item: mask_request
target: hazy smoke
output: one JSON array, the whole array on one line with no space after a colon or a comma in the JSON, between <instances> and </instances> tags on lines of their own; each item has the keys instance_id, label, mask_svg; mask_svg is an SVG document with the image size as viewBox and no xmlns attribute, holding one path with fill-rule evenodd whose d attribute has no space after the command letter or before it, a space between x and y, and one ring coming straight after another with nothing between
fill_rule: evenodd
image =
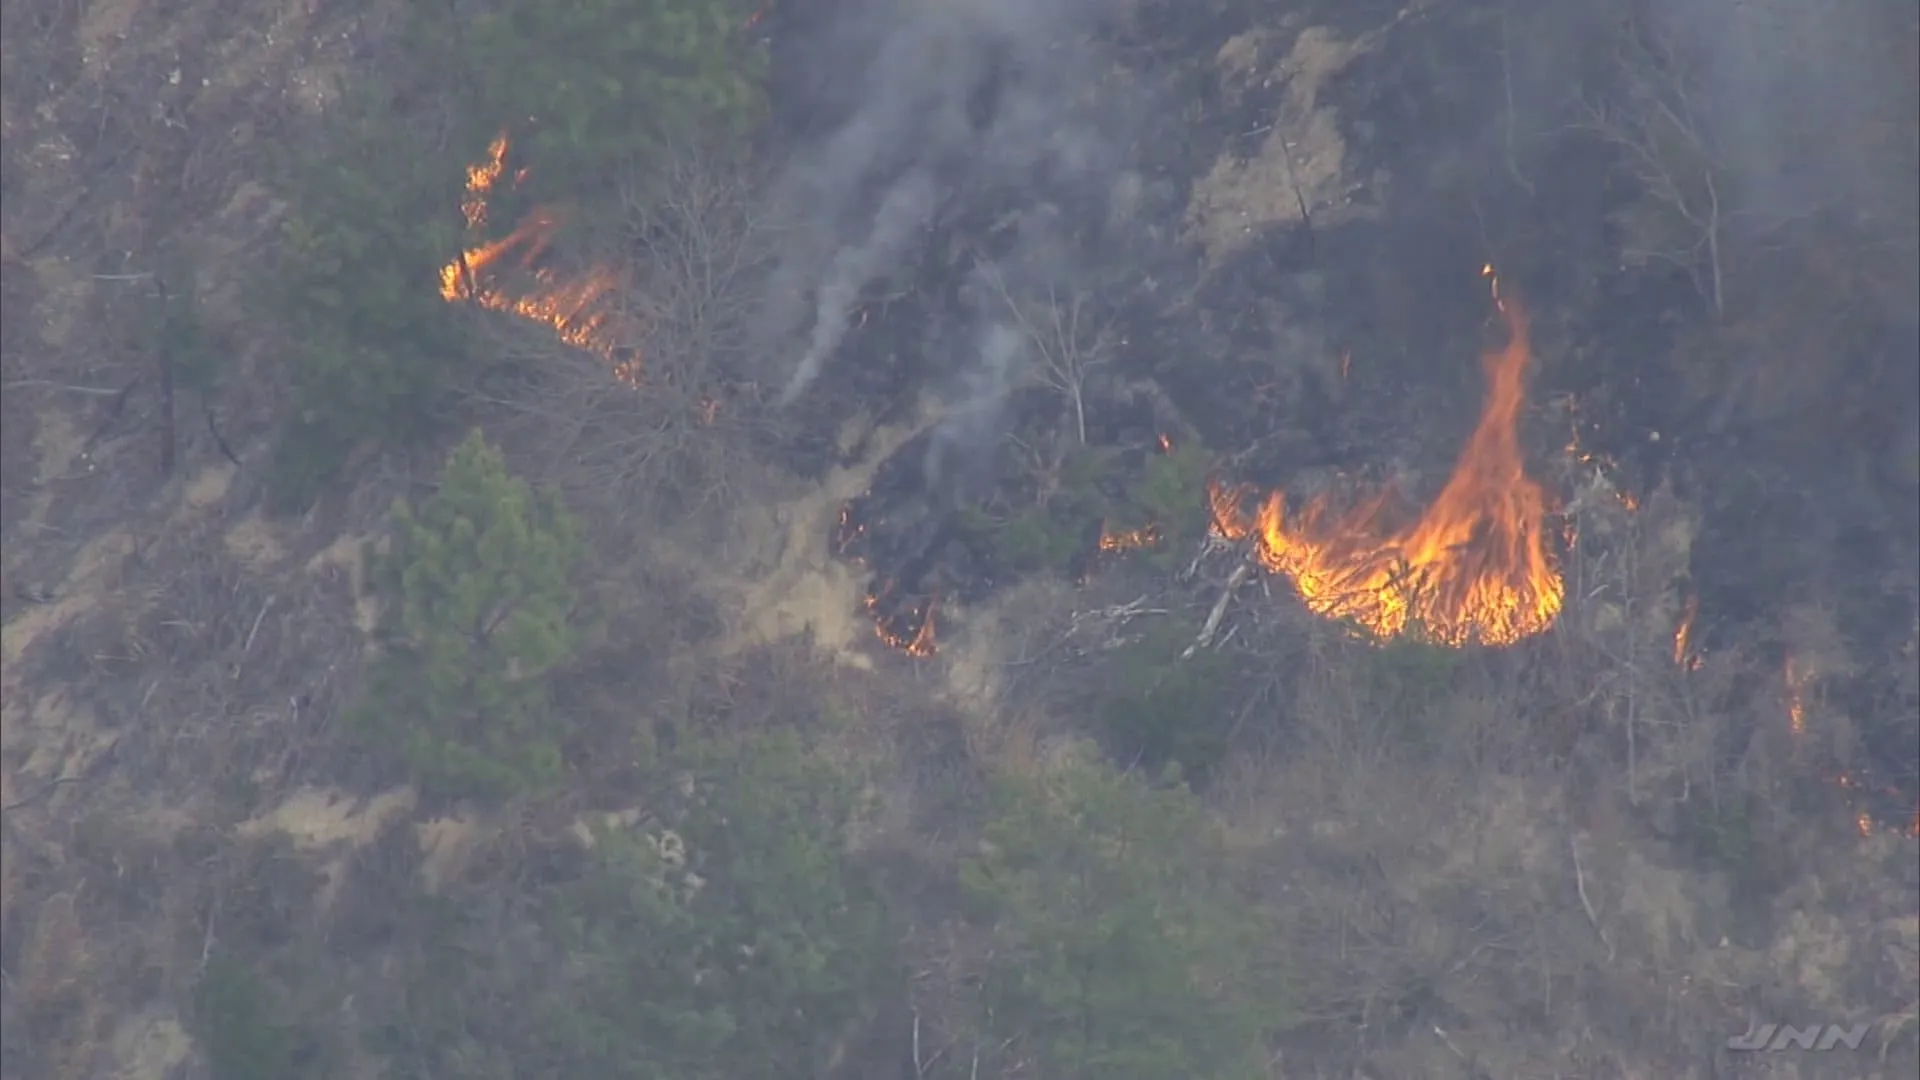
<instances>
[{"instance_id":1,"label":"hazy smoke","mask_svg":"<svg viewBox=\"0 0 1920 1080\"><path fill-rule=\"evenodd\" d=\"M768 289L756 332L760 350L775 359L798 354L781 403L791 403L827 372L864 289L899 270L947 204L991 191L1001 201L1016 191L1012 220L1040 222L1041 188L1078 190L1098 200L1124 175L1115 137L1091 112L1103 103L1090 91L1099 72L1085 41L1110 0L950 0L895 5L852 115L818 145L800 156L779 183L776 201L788 218L788 242ZM987 304L974 312L981 329L978 349L947 388L957 394L928 465L937 471L959 443L989 439L1005 395L1017 384L1026 352L1004 309ZM1023 230L1015 245L1029 272L1007 277L1030 285L1043 264L1051 286L1074 270L1050 226L1044 252Z\"/></svg>"},{"instance_id":2,"label":"hazy smoke","mask_svg":"<svg viewBox=\"0 0 1920 1080\"><path fill-rule=\"evenodd\" d=\"M1818 214L1841 215L1873 231L1898 227L1909 247L1920 187L1915 171L1915 133L1920 124L1914 69L1915 7L1912 0L1671 0L1649 6L1655 30L1673 53L1684 87L1684 105L1702 127L1719 166L1734 180L1732 228L1765 228Z\"/></svg>"},{"instance_id":3,"label":"hazy smoke","mask_svg":"<svg viewBox=\"0 0 1920 1080\"><path fill-rule=\"evenodd\" d=\"M895 264L927 222L935 205L935 189L932 178L918 169L890 189L875 216L870 235L862 245L838 250L817 290L815 322L808 348L780 400L782 406L792 403L817 377L824 363L845 337L848 319L858 301L861 289Z\"/></svg>"},{"instance_id":4,"label":"hazy smoke","mask_svg":"<svg viewBox=\"0 0 1920 1080\"><path fill-rule=\"evenodd\" d=\"M1027 341L1018 329L1003 322L985 323L980 338L977 364L965 371L957 401L942 415L929 444L923 471L929 485L937 489L955 489L965 495L979 459L972 451L991 437L999 425L1001 406L1026 359Z\"/></svg>"}]
</instances>

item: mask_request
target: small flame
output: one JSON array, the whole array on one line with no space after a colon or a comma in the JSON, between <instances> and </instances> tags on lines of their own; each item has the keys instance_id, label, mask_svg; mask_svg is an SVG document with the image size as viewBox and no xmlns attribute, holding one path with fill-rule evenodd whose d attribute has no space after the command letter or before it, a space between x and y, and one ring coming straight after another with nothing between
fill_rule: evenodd
<instances>
[{"instance_id":1,"label":"small flame","mask_svg":"<svg viewBox=\"0 0 1920 1080\"><path fill-rule=\"evenodd\" d=\"M1521 309L1503 297L1491 265L1483 269L1509 336L1504 347L1484 357L1489 386L1479 424L1463 450L1445 487L1420 517L1398 530L1387 525L1390 490L1338 514L1324 495L1290 515L1283 494L1272 492L1246 513L1246 492L1212 484L1210 499L1216 531L1230 540L1252 539L1255 557L1266 569L1288 576L1310 610L1327 617L1350 619L1381 640L1418 628L1440 643L1458 646L1474 641L1495 645L1511 644L1552 626L1564 602L1564 584L1550 557L1545 537L1549 503L1542 487L1526 473L1518 438L1518 417L1524 398L1524 377L1531 360L1527 320Z\"/></svg>"},{"instance_id":2,"label":"small flame","mask_svg":"<svg viewBox=\"0 0 1920 1080\"><path fill-rule=\"evenodd\" d=\"M911 583L904 590L900 579L877 576L867 589L863 605L880 641L888 647L918 658L930 657L936 653L936 629L939 593L917 594ZM864 494L842 505L834 530L832 545L835 556L861 566L867 565L866 546L870 538L866 513L868 496Z\"/></svg>"},{"instance_id":3,"label":"small flame","mask_svg":"<svg viewBox=\"0 0 1920 1080\"><path fill-rule=\"evenodd\" d=\"M1592 467L1600 477L1605 478L1612 489L1612 497L1629 513L1636 512L1641 508L1637 495L1619 486L1617 462L1604 454L1588 450L1582 445L1580 420L1576 415L1572 421L1572 431L1563 452L1573 464Z\"/></svg>"},{"instance_id":4,"label":"small flame","mask_svg":"<svg viewBox=\"0 0 1920 1080\"><path fill-rule=\"evenodd\" d=\"M1863 837L1868 837L1884 828L1892 829L1894 833L1920 839L1920 808L1914 809L1903 824L1896 824L1885 815L1860 804L1869 799L1903 799L1907 797L1898 786L1883 783L1875 784L1854 774L1843 771L1822 777L1845 793L1855 830Z\"/></svg>"},{"instance_id":5,"label":"small flame","mask_svg":"<svg viewBox=\"0 0 1920 1080\"><path fill-rule=\"evenodd\" d=\"M477 231L487 223L488 197L504 171L506 155L509 143L506 134L502 133L489 144L486 160L468 166L466 183L461 204L462 213L469 231Z\"/></svg>"},{"instance_id":6,"label":"small flame","mask_svg":"<svg viewBox=\"0 0 1920 1080\"><path fill-rule=\"evenodd\" d=\"M1815 675L1811 667L1798 663L1793 656L1788 656L1784 665L1784 676L1787 710L1792 734L1799 737L1805 734L1807 723L1806 692Z\"/></svg>"},{"instance_id":7,"label":"small flame","mask_svg":"<svg viewBox=\"0 0 1920 1080\"><path fill-rule=\"evenodd\" d=\"M441 269L440 292L444 300L507 313L549 327L561 342L601 355L614 365L614 374L625 383L637 383L639 358L616 359L616 347L605 332L609 318L605 304L619 284L618 275L606 267L594 267L576 278L563 280L543 260L561 223L557 211L545 207L533 209L507 236L469 248ZM460 209L470 232L479 232L488 223L490 199L505 172L510 143L504 132L491 142L484 159L469 166ZM518 266L534 286L526 295L508 289L499 272L510 264ZM526 177L524 168L513 176L516 185Z\"/></svg>"},{"instance_id":8,"label":"small flame","mask_svg":"<svg viewBox=\"0 0 1920 1080\"><path fill-rule=\"evenodd\" d=\"M1115 530L1104 523L1099 541L1099 550L1112 553L1147 549L1156 546L1160 540L1158 527L1151 523L1137 529L1125 530Z\"/></svg>"},{"instance_id":9,"label":"small flame","mask_svg":"<svg viewBox=\"0 0 1920 1080\"><path fill-rule=\"evenodd\" d=\"M1698 595L1690 593L1687 597L1681 620L1674 633L1672 655L1675 664L1689 671L1699 670L1704 662L1694 650L1692 639L1698 615Z\"/></svg>"},{"instance_id":10,"label":"small flame","mask_svg":"<svg viewBox=\"0 0 1920 1080\"><path fill-rule=\"evenodd\" d=\"M936 616L939 599L937 592L923 600L899 606L889 604L896 583L889 580L869 590L864 604L874 620L876 635L888 647L918 658L930 657L936 653Z\"/></svg>"}]
</instances>

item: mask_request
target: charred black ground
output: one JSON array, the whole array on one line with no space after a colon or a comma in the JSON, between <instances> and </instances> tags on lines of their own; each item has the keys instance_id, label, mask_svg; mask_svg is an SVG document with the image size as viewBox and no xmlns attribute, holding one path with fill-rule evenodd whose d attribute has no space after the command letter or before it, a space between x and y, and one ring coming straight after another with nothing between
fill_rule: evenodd
<instances>
[{"instance_id":1,"label":"charred black ground","mask_svg":"<svg viewBox=\"0 0 1920 1080\"><path fill-rule=\"evenodd\" d=\"M1353 221L1278 226L1214 267L1173 237L1194 182L1222 153L1246 155L1279 106L1279 88L1228 101L1207 59L1248 23L1253 0L1151 6L1124 31L1109 27L1100 46L1134 77L1190 104L1181 116L1146 121L1130 142L1135 164L1162 195L1155 221L1087 289L1121 342L1110 376L1088 387L1089 442L1136 446L1168 421L1142 405L1139 387L1150 384L1193 431L1246 478L1287 487L1330 474L1360 476L1411 466L1431 474L1443 469L1474 417L1489 304L1477 270L1489 262L1525 297L1546 347L1531 388L1530 444L1542 458L1575 440L1633 493L1671 485L1704 515L1689 582L1702 614L1695 638L1703 648L1783 649L1775 631L1781 604L1820 593L1838 607L1849 643L1864 655L1890 655L1912 629L1896 568L1920 551L1920 514L1911 489L1880 474L1871 449L1834 431L1895 429L1916 386L1914 328L1863 310L1871 325L1827 358L1837 375L1790 411L1749 405L1683 371L1689 332L1708 312L1686 274L1618 265L1612 213L1636 196L1601 140L1574 131L1504 147L1495 121L1507 98L1496 11L1446 4L1405 19L1324 89L1340 117L1353 172L1390 175L1390 198ZM801 428L828 431L853 398L884 402L883 417L900 418L960 360L977 299L963 295L970 270L1005 253L1017 238L1004 222L1038 197L1080 214L1085 197L1037 175L1027 191L971 185L956 167L917 260L900 280L871 288L831 366L851 392L803 406ZM902 447L844 516L834 550L873 572L870 599L883 638L903 647L919 641L938 606L974 602L1018 576L962 526L966 501L925 485L926 439ZM875 40L843 33L854 5L785 4L773 25L783 132L814 139L849 111ZM1839 692L1864 725L1861 789L1874 791L1875 812L1904 821L1914 803L1920 728L1897 689L1862 677ZM1003 418L1002 436L1031 444L1057 437L1066 415L1048 393L1026 392ZM1300 25L1381 27L1399 4L1301 4ZM1281 359L1305 338L1347 357L1339 381ZM1025 484L1012 453L993 453L991 488ZM974 98L984 115L1017 71L996 67ZM1589 84L1609 77L1598 57L1581 60L1569 81ZM1098 531L1080 541L1087 554L1099 549Z\"/></svg>"}]
</instances>

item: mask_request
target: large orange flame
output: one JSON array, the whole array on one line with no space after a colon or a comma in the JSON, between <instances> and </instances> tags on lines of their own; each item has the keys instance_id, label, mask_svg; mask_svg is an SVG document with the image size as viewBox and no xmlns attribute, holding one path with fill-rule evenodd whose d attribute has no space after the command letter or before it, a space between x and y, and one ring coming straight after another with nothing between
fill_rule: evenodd
<instances>
[{"instance_id":1,"label":"large orange flame","mask_svg":"<svg viewBox=\"0 0 1920 1080\"><path fill-rule=\"evenodd\" d=\"M561 219L553 208L535 208L505 237L468 248L441 269L440 292L446 301L471 303L486 309L505 312L549 327L562 342L607 357L621 381L636 383L639 367L637 359L616 359L617 349L607 330L609 316L605 304L620 280L611 269L596 266L574 279L562 280L544 260ZM484 159L469 166L460 209L470 232L476 233L488 223L490 197L505 174L509 142L504 133L493 140ZM499 272L510 264L521 269L524 278L510 285ZM526 176L523 169L512 178L516 184Z\"/></svg>"},{"instance_id":2,"label":"large orange flame","mask_svg":"<svg viewBox=\"0 0 1920 1080\"><path fill-rule=\"evenodd\" d=\"M1251 539L1255 556L1266 569L1288 576L1310 610L1327 617L1350 620L1382 640L1413 632L1445 645L1510 644L1550 627L1562 607L1565 587L1548 551L1544 533L1550 504L1542 487L1526 473L1517 434L1530 353L1527 318L1518 305L1501 297L1494 279L1495 302L1507 328L1506 346L1484 358L1489 385L1479 423L1458 459L1449 481L1426 511L1410 524L1395 530L1386 522L1393 493L1386 490L1341 513L1323 495L1290 516L1282 493L1270 493L1248 512L1248 492L1216 485L1210 493L1216 530L1230 540Z\"/></svg>"}]
</instances>

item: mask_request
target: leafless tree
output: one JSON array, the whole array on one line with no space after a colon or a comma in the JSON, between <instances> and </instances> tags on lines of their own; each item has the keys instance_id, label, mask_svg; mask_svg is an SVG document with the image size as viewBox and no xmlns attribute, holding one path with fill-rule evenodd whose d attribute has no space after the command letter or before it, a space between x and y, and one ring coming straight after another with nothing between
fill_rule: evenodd
<instances>
[{"instance_id":1,"label":"leafless tree","mask_svg":"<svg viewBox=\"0 0 1920 1080\"><path fill-rule=\"evenodd\" d=\"M1113 318L1100 319L1094 315L1092 297L1081 291L1065 297L1050 284L1043 298L1026 299L1015 295L1002 273L989 268L987 276L1022 333L1032 342L1038 359L1037 378L1063 395L1073 410L1077 443L1086 444L1085 381L1091 372L1112 359Z\"/></svg>"},{"instance_id":2,"label":"leafless tree","mask_svg":"<svg viewBox=\"0 0 1920 1080\"><path fill-rule=\"evenodd\" d=\"M543 475L578 497L578 505L604 510L613 529L670 508L683 514L728 496L742 436L761 414L758 385L746 377L744 336L755 296L751 284L766 253L764 231L756 224L752 181L744 165L728 157L692 150L673 154L664 174L623 191L625 241L613 264L595 269L619 281L599 299L587 347L569 347L544 327L501 321L518 357L515 376L481 395L501 409Z\"/></svg>"},{"instance_id":3,"label":"leafless tree","mask_svg":"<svg viewBox=\"0 0 1920 1080\"><path fill-rule=\"evenodd\" d=\"M1672 43L1648 27L1634 23L1620 33L1618 73L1622 85L1616 101L1589 97L1580 102L1586 126L1622 152L1624 167L1652 201L1625 217L1625 258L1633 262L1667 262L1686 270L1720 317L1725 314L1726 288L1725 231L1729 212L1723 163L1717 161L1707 128L1695 107L1687 63Z\"/></svg>"}]
</instances>

